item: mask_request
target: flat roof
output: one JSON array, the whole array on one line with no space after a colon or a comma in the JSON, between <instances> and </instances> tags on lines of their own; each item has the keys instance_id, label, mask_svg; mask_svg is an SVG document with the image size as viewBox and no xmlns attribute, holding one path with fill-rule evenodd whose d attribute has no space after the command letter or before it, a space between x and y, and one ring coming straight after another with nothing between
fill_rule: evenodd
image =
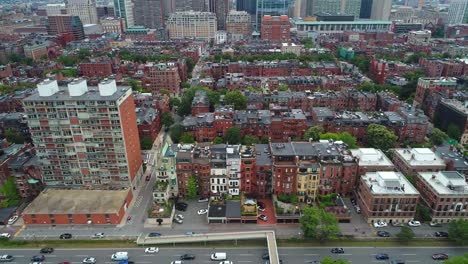
<instances>
[{"instance_id":1,"label":"flat roof","mask_svg":"<svg viewBox=\"0 0 468 264\"><path fill-rule=\"evenodd\" d=\"M393 164L390 160L381 150L373 148L361 148L359 149L355 149L351 150L352 156L359 158L359 166L393 166Z\"/></svg>"},{"instance_id":2,"label":"flat roof","mask_svg":"<svg viewBox=\"0 0 468 264\"><path fill-rule=\"evenodd\" d=\"M376 194L377 195L381 194L383 195L387 194L398 195L418 195L419 193L416 189L406 178L403 174L399 172L389 171L380 171L376 172L369 172L360 177L367 185L371 190L372 194Z\"/></svg>"},{"instance_id":3,"label":"flat roof","mask_svg":"<svg viewBox=\"0 0 468 264\"><path fill-rule=\"evenodd\" d=\"M396 154L400 156L405 162L411 166L441 166L445 167L445 162L430 149L428 148L409 148L407 149L395 149Z\"/></svg>"},{"instance_id":4,"label":"flat roof","mask_svg":"<svg viewBox=\"0 0 468 264\"><path fill-rule=\"evenodd\" d=\"M35 89L33 93L28 97L22 100L25 101L117 101L120 97L124 96L126 92L131 88L127 86L117 86L117 90L112 95L108 96L101 96L98 87L88 86L88 91L81 95L77 96L70 96L69 89L66 87L59 87L59 91L50 96L40 96L38 90L39 89Z\"/></svg>"},{"instance_id":5,"label":"flat roof","mask_svg":"<svg viewBox=\"0 0 468 264\"><path fill-rule=\"evenodd\" d=\"M418 173L419 176L425 184L430 186L437 194L442 195L462 195L468 198L468 184L465 180L465 176L455 171L440 171L438 172L422 172Z\"/></svg>"},{"instance_id":6,"label":"flat roof","mask_svg":"<svg viewBox=\"0 0 468 264\"><path fill-rule=\"evenodd\" d=\"M379 24L390 25L393 23L390 21L378 21L374 20L358 21L312 21L296 20L294 23L297 25L326 25L330 24L334 25L338 24L351 24L362 25Z\"/></svg>"},{"instance_id":7,"label":"flat roof","mask_svg":"<svg viewBox=\"0 0 468 264\"><path fill-rule=\"evenodd\" d=\"M110 190L77 190L55 189L46 189L31 203L27 206L23 213L26 214L75 214L118 213L125 202L129 189L116 191Z\"/></svg>"}]
</instances>

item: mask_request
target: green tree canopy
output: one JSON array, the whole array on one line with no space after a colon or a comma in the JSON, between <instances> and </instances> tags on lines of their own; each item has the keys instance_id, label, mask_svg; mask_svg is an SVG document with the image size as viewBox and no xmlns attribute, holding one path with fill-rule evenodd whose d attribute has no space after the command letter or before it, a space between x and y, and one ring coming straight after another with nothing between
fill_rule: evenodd
<instances>
[{"instance_id":1,"label":"green tree canopy","mask_svg":"<svg viewBox=\"0 0 468 264\"><path fill-rule=\"evenodd\" d=\"M8 177L10 178L7 178L2 186L0 186L0 191L6 198L2 200L1 204L0 202L0 207L4 208L18 206L21 202L21 197L16 187L15 179L12 177Z\"/></svg>"},{"instance_id":2,"label":"green tree canopy","mask_svg":"<svg viewBox=\"0 0 468 264\"><path fill-rule=\"evenodd\" d=\"M303 214L300 219L301 227L305 237L310 238L316 239L322 241L329 239L333 239L337 238L340 234L340 229L337 220L335 216L317 207L303 207Z\"/></svg>"},{"instance_id":3,"label":"green tree canopy","mask_svg":"<svg viewBox=\"0 0 468 264\"><path fill-rule=\"evenodd\" d=\"M189 177L187 184L187 199L192 200L196 198L197 196L197 182L195 176L194 177L193 175Z\"/></svg>"},{"instance_id":4,"label":"green tree canopy","mask_svg":"<svg viewBox=\"0 0 468 264\"><path fill-rule=\"evenodd\" d=\"M305 131L304 136L304 140L308 141L311 137L313 141L317 141L320 139L320 135L324 132L324 130L322 126L313 126Z\"/></svg>"},{"instance_id":5,"label":"green tree canopy","mask_svg":"<svg viewBox=\"0 0 468 264\"><path fill-rule=\"evenodd\" d=\"M361 72L366 73L369 71L370 59L369 57L362 55L358 56L356 56L351 59L350 62L356 66L358 67Z\"/></svg>"},{"instance_id":6,"label":"green tree canopy","mask_svg":"<svg viewBox=\"0 0 468 264\"><path fill-rule=\"evenodd\" d=\"M468 253L464 253L466 254L463 256L455 256L451 257L447 260L442 263L447 264L468 264Z\"/></svg>"},{"instance_id":7,"label":"green tree canopy","mask_svg":"<svg viewBox=\"0 0 468 264\"><path fill-rule=\"evenodd\" d=\"M331 139L335 141L342 141L349 147L347 148L353 149L357 148L357 139L348 132L344 131L346 132L338 133L340 134L330 132L326 133L320 135L320 139L327 140Z\"/></svg>"},{"instance_id":8,"label":"green tree canopy","mask_svg":"<svg viewBox=\"0 0 468 264\"><path fill-rule=\"evenodd\" d=\"M412 229L406 226L402 226L400 232L396 234L396 236L399 240L403 241L407 241L405 242L412 240L415 236L415 235Z\"/></svg>"},{"instance_id":9,"label":"green tree canopy","mask_svg":"<svg viewBox=\"0 0 468 264\"><path fill-rule=\"evenodd\" d=\"M186 116L191 114L192 107L191 109L191 107L193 99L197 90L204 90L207 94L209 100L210 108L213 109L215 105L219 102L219 97L220 97L219 93L211 90L205 87L193 87L188 89L184 92L184 93L181 99L181 102L178 108L178 114L182 116Z\"/></svg>"},{"instance_id":10,"label":"green tree canopy","mask_svg":"<svg viewBox=\"0 0 468 264\"><path fill-rule=\"evenodd\" d=\"M25 141L25 139L23 135L17 129L13 128L7 128L4 133L4 135L7 141L11 143L19 144L23 144Z\"/></svg>"},{"instance_id":11,"label":"green tree canopy","mask_svg":"<svg viewBox=\"0 0 468 264\"><path fill-rule=\"evenodd\" d=\"M180 137L180 142L186 144L188 144L195 143L195 139L191 134L185 133Z\"/></svg>"},{"instance_id":12,"label":"green tree canopy","mask_svg":"<svg viewBox=\"0 0 468 264\"><path fill-rule=\"evenodd\" d=\"M419 78L425 76L425 73L422 71L418 71L414 72L410 72L406 73L404 77L406 78L408 82L406 85L402 86L400 90L399 95L400 100L404 100L408 99L411 95L415 93L418 81Z\"/></svg>"},{"instance_id":13,"label":"green tree canopy","mask_svg":"<svg viewBox=\"0 0 468 264\"><path fill-rule=\"evenodd\" d=\"M224 143L224 142L223 138L219 137L217 137L213 140L212 144L220 144Z\"/></svg>"},{"instance_id":14,"label":"green tree canopy","mask_svg":"<svg viewBox=\"0 0 468 264\"><path fill-rule=\"evenodd\" d=\"M460 244L464 245L468 245L468 220L464 219L456 219L458 220L453 220L449 222L448 232L449 234L449 238L455 241Z\"/></svg>"},{"instance_id":15,"label":"green tree canopy","mask_svg":"<svg viewBox=\"0 0 468 264\"><path fill-rule=\"evenodd\" d=\"M405 62L407 63L411 63L415 64L419 63L420 58L424 58L427 57L427 54L422 52L417 52L419 53L415 53L411 55L407 58Z\"/></svg>"},{"instance_id":16,"label":"green tree canopy","mask_svg":"<svg viewBox=\"0 0 468 264\"><path fill-rule=\"evenodd\" d=\"M448 135L444 132L441 130L437 128L434 128L430 137L430 140L433 145L441 145L444 141L448 139Z\"/></svg>"},{"instance_id":17,"label":"green tree canopy","mask_svg":"<svg viewBox=\"0 0 468 264\"><path fill-rule=\"evenodd\" d=\"M151 138L145 137L140 140L140 145L142 150L150 150L152 148L153 142Z\"/></svg>"},{"instance_id":18,"label":"green tree canopy","mask_svg":"<svg viewBox=\"0 0 468 264\"><path fill-rule=\"evenodd\" d=\"M321 264L351 264L351 263L345 260L340 259L334 260L330 257L325 257L321 262Z\"/></svg>"},{"instance_id":19,"label":"green tree canopy","mask_svg":"<svg viewBox=\"0 0 468 264\"><path fill-rule=\"evenodd\" d=\"M243 139L242 140L242 144L250 146L251 145L253 145L259 143L259 141L258 137L251 135L245 135Z\"/></svg>"},{"instance_id":20,"label":"green tree canopy","mask_svg":"<svg viewBox=\"0 0 468 264\"><path fill-rule=\"evenodd\" d=\"M174 123L174 119L171 112L168 111L164 111L161 116L161 123L167 128L171 127Z\"/></svg>"},{"instance_id":21,"label":"green tree canopy","mask_svg":"<svg viewBox=\"0 0 468 264\"><path fill-rule=\"evenodd\" d=\"M182 127L180 125L176 125L172 127L170 131L170 135L173 142L177 144L178 143L180 142L180 139L182 135Z\"/></svg>"},{"instance_id":22,"label":"green tree canopy","mask_svg":"<svg viewBox=\"0 0 468 264\"><path fill-rule=\"evenodd\" d=\"M421 204L418 204L416 210L416 218L422 221L430 222L432 219L431 214L431 210L427 207Z\"/></svg>"},{"instance_id":23,"label":"green tree canopy","mask_svg":"<svg viewBox=\"0 0 468 264\"><path fill-rule=\"evenodd\" d=\"M451 138L456 140L460 140L461 134L460 130L458 126L452 123L448 125L447 130L447 135Z\"/></svg>"},{"instance_id":24,"label":"green tree canopy","mask_svg":"<svg viewBox=\"0 0 468 264\"><path fill-rule=\"evenodd\" d=\"M239 144L241 143L241 139L240 130L238 127L230 127L232 128L228 128L224 137L224 142L232 145Z\"/></svg>"},{"instance_id":25,"label":"green tree canopy","mask_svg":"<svg viewBox=\"0 0 468 264\"><path fill-rule=\"evenodd\" d=\"M246 97L239 91L238 90L235 90L227 92L224 98L224 103L227 105L233 105L235 110L241 110L246 109L247 101Z\"/></svg>"},{"instance_id":26,"label":"green tree canopy","mask_svg":"<svg viewBox=\"0 0 468 264\"><path fill-rule=\"evenodd\" d=\"M290 88L286 85L283 84L279 85L278 90L279 91L288 91L289 89Z\"/></svg>"},{"instance_id":27,"label":"green tree canopy","mask_svg":"<svg viewBox=\"0 0 468 264\"><path fill-rule=\"evenodd\" d=\"M179 98L175 97L171 97L169 100L169 105L171 109L175 106L179 106L181 102Z\"/></svg>"},{"instance_id":28,"label":"green tree canopy","mask_svg":"<svg viewBox=\"0 0 468 264\"><path fill-rule=\"evenodd\" d=\"M380 149L384 151L389 150L387 149L393 148L398 138L393 132L389 130L384 126L375 124L372 124L368 126L367 131L367 145L370 147Z\"/></svg>"}]
</instances>

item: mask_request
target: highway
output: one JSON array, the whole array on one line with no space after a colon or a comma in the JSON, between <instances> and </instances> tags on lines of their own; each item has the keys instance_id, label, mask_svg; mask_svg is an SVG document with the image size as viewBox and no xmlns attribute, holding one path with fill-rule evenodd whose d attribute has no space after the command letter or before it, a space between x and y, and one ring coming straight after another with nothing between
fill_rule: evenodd
<instances>
[{"instance_id":1,"label":"highway","mask_svg":"<svg viewBox=\"0 0 468 264\"><path fill-rule=\"evenodd\" d=\"M335 259L341 258L356 264L369 264L388 263L388 261L380 261L375 259L375 254L380 253L388 253L391 259L395 258L404 260L408 264L415 263L428 264L443 263L440 261L435 261L430 258L433 253L445 253L450 256L457 255L463 255L463 253L468 251L468 248L411 248L407 247L393 248L374 248L368 247L350 248L344 247L345 253L339 255L330 253L330 248L296 248L279 248L279 255L283 262L294 264L307 263L313 260L319 260L327 256L331 256ZM117 251L125 251L129 252L130 260L136 263L143 263L148 264L152 263L163 264L179 259L180 255L187 253L195 254L196 259L191 261L183 261L187 264L212 263L214 264L219 262L210 261L210 255L215 252L226 252L229 260L233 261L235 264L250 263L255 264L260 263L265 264L260 257L268 250L264 248L225 248L221 249L207 248L179 248L166 247L160 248L160 252L155 254L146 254L143 248L120 249ZM90 249L57 249L51 254L44 254L46 257L44 264L55 264L66 261L76 264L80 264L84 258L88 256L97 258L97 264L106 263L106 264L117 263L110 260L110 255L116 251L115 249L101 248L94 248ZM30 258L34 255L39 254L39 249L0 249L0 254L9 254L14 256L15 258L11 263L25 264L30 263Z\"/></svg>"}]
</instances>

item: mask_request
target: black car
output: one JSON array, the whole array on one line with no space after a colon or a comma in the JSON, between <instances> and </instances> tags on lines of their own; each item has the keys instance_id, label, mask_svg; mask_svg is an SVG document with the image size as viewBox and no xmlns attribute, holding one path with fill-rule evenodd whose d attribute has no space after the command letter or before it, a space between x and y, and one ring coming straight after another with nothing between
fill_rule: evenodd
<instances>
[{"instance_id":1,"label":"black car","mask_svg":"<svg viewBox=\"0 0 468 264\"><path fill-rule=\"evenodd\" d=\"M258 201L257 202L257 206L262 208L266 208L266 206L264 202Z\"/></svg>"},{"instance_id":2,"label":"black car","mask_svg":"<svg viewBox=\"0 0 468 264\"><path fill-rule=\"evenodd\" d=\"M51 253L55 250L52 248L42 248L40 251L40 253Z\"/></svg>"},{"instance_id":3,"label":"black car","mask_svg":"<svg viewBox=\"0 0 468 264\"><path fill-rule=\"evenodd\" d=\"M72 234L68 233L65 233L60 235L60 239L71 239L72 238Z\"/></svg>"},{"instance_id":4,"label":"black car","mask_svg":"<svg viewBox=\"0 0 468 264\"><path fill-rule=\"evenodd\" d=\"M438 237L447 237L450 235L446 232L445 232L439 231L441 232L435 232L435 236Z\"/></svg>"},{"instance_id":5,"label":"black car","mask_svg":"<svg viewBox=\"0 0 468 264\"><path fill-rule=\"evenodd\" d=\"M344 249L342 248L333 248L332 250L331 248L331 253L339 254L343 254L344 253Z\"/></svg>"},{"instance_id":6,"label":"black car","mask_svg":"<svg viewBox=\"0 0 468 264\"><path fill-rule=\"evenodd\" d=\"M185 254L181 256L180 259L183 260L191 260L195 259L195 255L191 254Z\"/></svg>"},{"instance_id":7,"label":"black car","mask_svg":"<svg viewBox=\"0 0 468 264\"><path fill-rule=\"evenodd\" d=\"M32 257L31 260L33 262L41 262L45 260L45 256L43 255L36 255Z\"/></svg>"},{"instance_id":8,"label":"black car","mask_svg":"<svg viewBox=\"0 0 468 264\"><path fill-rule=\"evenodd\" d=\"M152 232L148 234L148 237L160 237L161 235L161 233L157 232Z\"/></svg>"},{"instance_id":9,"label":"black car","mask_svg":"<svg viewBox=\"0 0 468 264\"><path fill-rule=\"evenodd\" d=\"M269 260L269 253L265 253L262 255L262 259L265 260Z\"/></svg>"},{"instance_id":10,"label":"black car","mask_svg":"<svg viewBox=\"0 0 468 264\"><path fill-rule=\"evenodd\" d=\"M186 210L188 206L188 204L181 202L180 203L176 203L176 204L175 208L180 211L186 211Z\"/></svg>"},{"instance_id":11,"label":"black car","mask_svg":"<svg viewBox=\"0 0 468 264\"><path fill-rule=\"evenodd\" d=\"M378 231L377 234L379 237L390 237L390 233L386 231Z\"/></svg>"},{"instance_id":12,"label":"black car","mask_svg":"<svg viewBox=\"0 0 468 264\"><path fill-rule=\"evenodd\" d=\"M350 200L353 205L356 205L356 200L353 198L350 199Z\"/></svg>"}]
</instances>

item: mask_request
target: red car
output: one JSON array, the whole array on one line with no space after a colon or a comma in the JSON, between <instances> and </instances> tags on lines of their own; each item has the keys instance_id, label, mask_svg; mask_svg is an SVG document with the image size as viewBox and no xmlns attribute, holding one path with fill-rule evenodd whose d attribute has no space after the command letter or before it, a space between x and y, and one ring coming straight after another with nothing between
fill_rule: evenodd
<instances>
[{"instance_id":1,"label":"red car","mask_svg":"<svg viewBox=\"0 0 468 264\"><path fill-rule=\"evenodd\" d=\"M438 254L433 254L432 257L433 260L447 260L449 258L447 254L441 253L436 253Z\"/></svg>"},{"instance_id":2,"label":"red car","mask_svg":"<svg viewBox=\"0 0 468 264\"><path fill-rule=\"evenodd\" d=\"M129 215L127 218L127 221L130 221L132 218L133 217Z\"/></svg>"}]
</instances>

